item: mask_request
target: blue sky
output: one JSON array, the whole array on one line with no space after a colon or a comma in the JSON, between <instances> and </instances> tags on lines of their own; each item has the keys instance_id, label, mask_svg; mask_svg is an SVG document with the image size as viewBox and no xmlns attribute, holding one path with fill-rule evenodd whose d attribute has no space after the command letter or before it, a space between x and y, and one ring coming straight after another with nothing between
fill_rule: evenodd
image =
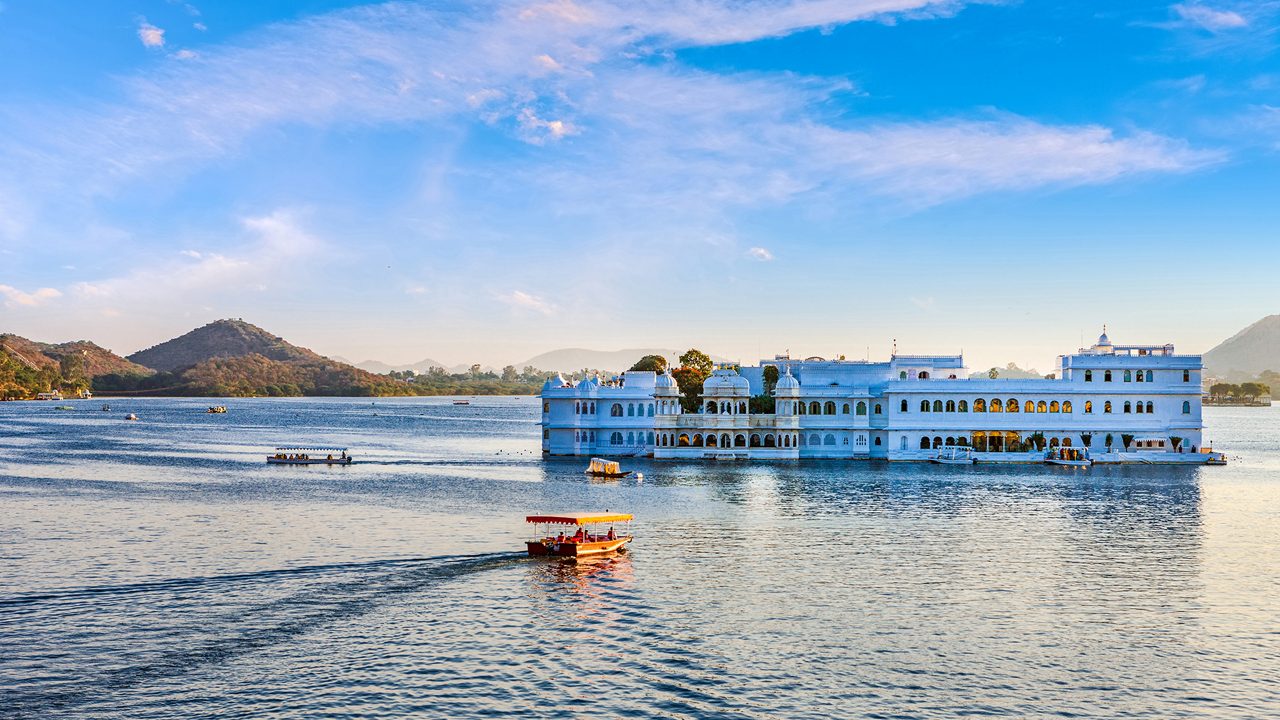
<instances>
[{"instance_id":1,"label":"blue sky","mask_svg":"<svg viewBox=\"0 0 1280 720\"><path fill-rule=\"evenodd\" d=\"M885 357L895 337L902 352L965 352L975 369L1012 361L1042 369L1108 324L1117 342L1172 342L1200 352L1280 306L1273 275L1280 259L1280 2L983 2L896 0L430 3L112 1L51 4L2 0L0 20L0 328L42 340L92 339L129 353L219 317L243 317L323 353L389 361L516 362L552 347L697 347L746 361L776 353Z\"/></svg>"}]
</instances>

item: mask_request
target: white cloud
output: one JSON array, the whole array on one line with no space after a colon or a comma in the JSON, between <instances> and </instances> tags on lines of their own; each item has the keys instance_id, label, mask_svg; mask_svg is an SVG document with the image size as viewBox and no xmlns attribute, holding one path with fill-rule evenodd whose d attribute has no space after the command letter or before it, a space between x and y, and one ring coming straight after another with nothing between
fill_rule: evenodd
<instances>
[{"instance_id":1,"label":"white cloud","mask_svg":"<svg viewBox=\"0 0 1280 720\"><path fill-rule=\"evenodd\" d=\"M207 27L204 23L200 22L195 22L192 27L198 31L202 32L207 31Z\"/></svg>"},{"instance_id":2,"label":"white cloud","mask_svg":"<svg viewBox=\"0 0 1280 720\"><path fill-rule=\"evenodd\" d=\"M198 58L198 53L188 49L182 49L173 54L175 58L184 60Z\"/></svg>"},{"instance_id":3,"label":"white cloud","mask_svg":"<svg viewBox=\"0 0 1280 720\"><path fill-rule=\"evenodd\" d=\"M500 301L516 309L531 311L545 315L552 315L556 310L555 305L538 296L527 293L521 290L514 290L510 293L498 296Z\"/></svg>"},{"instance_id":4,"label":"white cloud","mask_svg":"<svg viewBox=\"0 0 1280 720\"><path fill-rule=\"evenodd\" d=\"M913 296L909 298L910 302L918 308L925 311L930 311L935 307L936 303L935 298L932 296L923 297L923 298Z\"/></svg>"},{"instance_id":5,"label":"white cloud","mask_svg":"<svg viewBox=\"0 0 1280 720\"><path fill-rule=\"evenodd\" d=\"M1184 26L1190 25L1198 27L1211 32L1217 32L1245 27L1249 23L1244 17L1235 11L1215 9L1199 3L1180 3L1172 6L1171 11Z\"/></svg>"},{"instance_id":6,"label":"white cloud","mask_svg":"<svg viewBox=\"0 0 1280 720\"><path fill-rule=\"evenodd\" d=\"M773 253L762 247L751 247L747 252L748 256L756 260L764 262L772 261L774 257Z\"/></svg>"},{"instance_id":7,"label":"white cloud","mask_svg":"<svg viewBox=\"0 0 1280 720\"><path fill-rule=\"evenodd\" d=\"M51 300L61 297L62 293L55 288L41 288L28 293L8 285L0 284L0 294L4 299L5 307L14 307L18 306L31 307L39 306Z\"/></svg>"},{"instance_id":8,"label":"white cloud","mask_svg":"<svg viewBox=\"0 0 1280 720\"><path fill-rule=\"evenodd\" d=\"M525 108L520 113L517 119L522 131L522 136L529 142L536 144L542 144L548 140L559 140L569 135L576 135L580 131L572 124L563 120L545 120L537 116L533 109Z\"/></svg>"},{"instance_id":9,"label":"white cloud","mask_svg":"<svg viewBox=\"0 0 1280 720\"><path fill-rule=\"evenodd\" d=\"M150 48L159 48L164 46L165 42L164 35L166 31L149 23L145 19L141 21L137 31L137 35L144 46Z\"/></svg>"}]
</instances>

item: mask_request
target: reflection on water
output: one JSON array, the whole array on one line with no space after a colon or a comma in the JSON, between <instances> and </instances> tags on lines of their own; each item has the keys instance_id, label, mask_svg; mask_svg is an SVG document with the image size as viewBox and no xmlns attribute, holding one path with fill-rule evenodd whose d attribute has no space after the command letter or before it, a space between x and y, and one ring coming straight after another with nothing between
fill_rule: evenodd
<instances>
[{"instance_id":1,"label":"reflection on water","mask_svg":"<svg viewBox=\"0 0 1280 720\"><path fill-rule=\"evenodd\" d=\"M1217 445L1240 449L1226 468L976 466L970 467L844 462L721 464L628 462L646 478L592 483L579 460L538 457L537 405L531 399L484 399L462 407L443 399L231 401L228 415L205 415L206 400L112 400L113 412L52 412L37 404L0 403L0 715L99 717L529 716L678 717L953 717L967 713L1005 716L1268 717L1280 702L1280 636L1275 631L1280 583L1274 552L1280 541L1278 412L1241 408L1207 408ZM626 554L573 563L523 558L524 513L607 509L635 512L637 540ZM348 467L267 467L265 452L290 441L351 447L362 463ZM115 411L137 413L143 421L124 424Z\"/></svg>"}]
</instances>

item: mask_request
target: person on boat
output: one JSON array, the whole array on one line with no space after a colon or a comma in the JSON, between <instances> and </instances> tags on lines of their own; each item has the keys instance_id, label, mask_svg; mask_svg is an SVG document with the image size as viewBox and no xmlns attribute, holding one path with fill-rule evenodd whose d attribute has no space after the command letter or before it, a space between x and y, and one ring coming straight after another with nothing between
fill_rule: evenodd
<instances>
[{"instance_id":1,"label":"person on boat","mask_svg":"<svg viewBox=\"0 0 1280 720\"><path fill-rule=\"evenodd\" d=\"M566 539L563 529L558 535L555 540L556 544L561 544L565 543Z\"/></svg>"},{"instance_id":2,"label":"person on boat","mask_svg":"<svg viewBox=\"0 0 1280 720\"><path fill-rule=\"evenodd\" d=\"M611 526L607 533L607 540L611 541L616 539L615 529Z\"/></svg>"},{"instance_id":3,"label":"person on boat","mask_svg":"<svg viewBox=\"0 0 1280 720\"><path fill-rule=\"evenodd\" d=\"M579 527L573 538L574 542L579 543L583 542L585 539L585 533L583 528Z\"/></svg>"}]
</instances>

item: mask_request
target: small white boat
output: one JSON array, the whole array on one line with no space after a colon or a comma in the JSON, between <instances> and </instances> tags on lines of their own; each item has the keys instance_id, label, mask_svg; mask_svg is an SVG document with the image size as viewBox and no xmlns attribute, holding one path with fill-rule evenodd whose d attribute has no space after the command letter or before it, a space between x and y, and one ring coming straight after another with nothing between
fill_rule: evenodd
<instances>
[{"instance_id":1,"label":"small white boat","mask_svg":"<svg viewBox=\"0 0 1280 720\"><path fill-rule=\"evenodd\" d=\"M599 458L592 458L587 468L583 473L596 477L607 477L612 478L621 477L625 477L631 474L631 471L623 471L618 462Z\"/></svg>"},{"instance_id":2,"label":"small white boat","mask_svg":"<svg viewBox=\"0 0 1280 720\"><path fill-rule=\"evenodd\" d=\"M350 465L354 460L348 453L346 448L314 447L277 447L274 455L266 457L267 464L308 465L318 464L329 465Z\"/></svg>"},{"instance_id":3,"label":"small white boat","mask_svg":"<svg viewBox=\"0 0 1280 720\"><path fill-rule=\"evenodd\" d=\"M459 406L470 405L470 401L466 400L456 400L451 404Z\"/></svg>"},{"instance_id":4,"label":"small white boat","mask_svg":"<svg viewBox=\"0 0 1280 720\"><path fill-rule=\"evenodd\" d=\"M53 391L51 392L41 392L37 394L35 399L41 401L60 401L64 399L62 395L59 391Z\"/></svg>"},{"instance_id":5,"label":"small white boat","mask_svg":"<svg viewBox=\"0 0 1280 720\"><path fill-rule=\"evenodd\" d=\"M130 413L126 415L124 419L127 421L135 421L139 418L135 415L137 414Z\"/></svg>"},{"instance_id":6,"label":"small white boat","mask_svg":"<svg viewBox=\"0 0 1280 720\"><path fill-rule=\"evenodd\" d=\"M974 464L974 460L971 447L965 446L944 446L938 450L934 457L930 458L930 462L938 464L965 465L969 465Z\"/></svg>"},{"instance_id":7,"label":"small white boat","mask_svg":"<svg viewBox=\"0 0 1280 720\"><path fill-rule=\"evenodd\" d=\"M1047 449L1044 460L1045 464L1075 467L1088 467L1092 465L1087 448L1060 447Z\"/></svg>"}]
</instances>

